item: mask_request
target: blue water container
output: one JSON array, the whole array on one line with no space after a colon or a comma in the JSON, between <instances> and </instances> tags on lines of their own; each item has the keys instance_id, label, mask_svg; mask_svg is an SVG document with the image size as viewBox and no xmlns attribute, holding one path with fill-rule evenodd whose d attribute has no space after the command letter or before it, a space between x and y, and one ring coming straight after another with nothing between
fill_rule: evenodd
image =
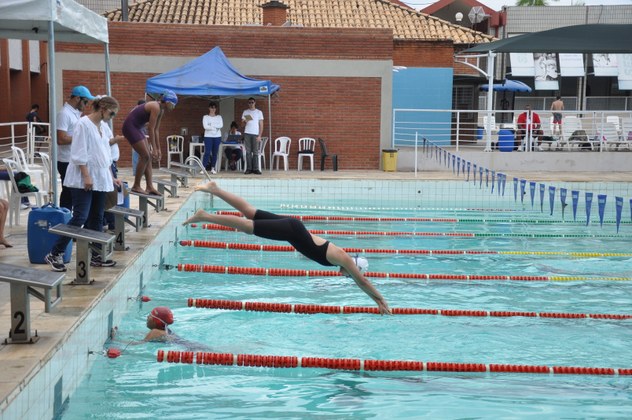
<instances>
[{"instance_id":1,"label":"blue water container","mask_svg":"<svg viewBox=\"0 0 632 420\"><path fill-rule=\"evenodd\" d=\"M512 152L514 149L514 131L507 129L503 129L498 131L498 147L500 151L508 152Z\"/></svg>"},{"instance_id":2,"label":"blue water container","mask_svg":"<svg viewBox=\"0 0 632 420\"><path fill-rule=\"evenodd\" d=\"M49 228L60 223L67 223L71 218L71 213L69 209L56 207L51 204L47 204L40 208L33 208L29 213L27 231L27 244L29 259L32 264L42 264L46 263L44 259L46 255L50 252L54 244L60 236L55 234L49 233ZM70 241L64 253L64 263L70 262L72 250L72 241Z\"/></svg>"}]
</instances>

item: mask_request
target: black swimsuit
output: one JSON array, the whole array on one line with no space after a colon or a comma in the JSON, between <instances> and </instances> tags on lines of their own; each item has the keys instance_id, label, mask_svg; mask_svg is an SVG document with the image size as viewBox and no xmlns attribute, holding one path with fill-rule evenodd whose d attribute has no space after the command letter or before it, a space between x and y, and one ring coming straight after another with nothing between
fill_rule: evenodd
<instances>
[{"instance_id":1,"label":"black swimsuit","mask_svg":"<svg viewBox=\"0 0 632 420\"><path fill-rule=\"evenodd\" d=\"M262 210L257 210L253 219L253 232L256 236L269 239L287 241L299 252L308 258L324 266L334 266L326 259L326 254L329 243L328 241L319 246L315 244L310 233L306 229L302 222L294 218L284 217Z\"/></svg>"}]
</instances>

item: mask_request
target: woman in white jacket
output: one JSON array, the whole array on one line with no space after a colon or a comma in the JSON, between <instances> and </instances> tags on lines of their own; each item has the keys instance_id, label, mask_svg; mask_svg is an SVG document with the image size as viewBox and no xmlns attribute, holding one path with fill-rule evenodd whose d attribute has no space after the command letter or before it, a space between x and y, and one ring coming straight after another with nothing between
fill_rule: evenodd
<instances>
[{"instance_id":1,"label":"woman in white jacket","mask_svg":"<svg viewBox=\"0 0 632 420\"><path fill-rule=\"evenodd\" d=\"M216 173L215 166L217 161L219 148L221 141L221 130L223 127L223 120L219 113L217 102L209 102L209 113L204 116L202 121L205 132L203 137L204 143L204 147L203 164L206 169L211 171L212 175Z\"/></svg>"},{"instance_id":2,"label":"woman in white jacket","mask_svg":"<svg viewBox=\"0 0 632 420\"><path fill-rule=\"evenodd\" d=\"M102 225L106 193L114 190L115 185L120 186L120 181L114 179L111 171L110 132L101 127L115 116L119 109L119 105L115 98L104 96L95 98L93 102L93 112L81 118L74 129L70 161L63 184L70 189L72 195L73 213L68 225L76 226L97 231L102 231ZM62 256L71 239L65 236L61 236L54 245L51 251L45 258L54 271L66 271ZM102 267L114 266L115 262L111 260L103 261L99 254L93 254L91 261L92 266Z\"/></svg>"}]
</instances>

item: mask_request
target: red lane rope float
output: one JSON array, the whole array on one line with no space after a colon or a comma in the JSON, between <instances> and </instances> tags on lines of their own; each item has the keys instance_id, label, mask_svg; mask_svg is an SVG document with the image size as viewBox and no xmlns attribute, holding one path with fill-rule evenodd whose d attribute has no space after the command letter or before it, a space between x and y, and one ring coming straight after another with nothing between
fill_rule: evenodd
<instances>
[{"instance_id":1,"label":"red lane rope float","mask_svg":"<svg viewBox=\"0 0 632 420\"><path fill-rule=\"evenodd\" d=\"M279 215L283 217L294 218L303 221L350 221L373 222L446 222L455 223L459 222L459 219L453 218L432 218L414 217L410 218L404 217L369 217L363 216L359 217L341 216L329 216L307 215ZM217 211L216 215L231 215L241 217L245 217L242 213L235 211Z\"/></svg>"},{"instance_id":2,"label":"red lane rope float","mask_svg":"<svg viewBox=\"0 0 632 420\"><path fill-rule=\"evenodd\" d=\"M359 313L380 314L377 307L359 307L306 304L275 303L269 302L254 302L196 298L189 298L187 303L189 307L199 308L261 312L273 312L303 314L354 314ZM605 314L571 313L538 312L522 311L499 311L477 310L445 309L410 308L391 308L392 315L433 315L459 317L531 317L573 319L598 319L621 320L632 319L632 314Z\"/></svg>"},{"instance_id":3,"label":"red lane rope float","mask_svg":"<svg viewBox=\"0 0 632 420\"><path fill-rule=\"evenodd\" d=\"M323 235L344 235L367 236L437 236L442 237L446 236L451 237L476 237L478 234L463 232L396 232L374 231L358 231L336 230L323 230L318 229L314 230L309 230L309 233ZM202 229L210 230L231 231L239 231L237 229L216 224L203 224Z\"/></svg>"},{"instance_id":4,"label":"red lane rope float","mask_svg":"<svg viewBox=\"0 0 632 420\"><path fill-rule=\"evenodd\" d=\"M335 358L265 355L200 352L168 350L158 350L156 357L157 362L193 364L257 367L290 368L321 368L337 370L366 371L411 371L434 372L486 372L509 373L595 375L626 376L632 375L632 368L580 367L564 366L499 364L448 362L433 362L398 360L366 360L351 358Z\"/></svg>"},{"instance_id":5,"label":"red lane rope float","mask_svg":"<svg viewBox=\"0 0 632 420\"><path fill-rule=\"evenodd\" d=\"M231 243L217 241L197 240L180 240L179 243L182 246L210 248L244 250L282 252L292 252L296 251L294 247L290 245L267 245L253 244ZM343 248L346 252L355 253L377 253L400 254L446 254L453 255L466 254L489 254L498 255L499 251L463 250L405 250L383 249L373 249L349 247Z\"/></svg>"},{"instance_id":6,"label":"red lane rope float","mask_svg":"<svg viewBox=\"0 0 632 420\"><path fill-rule=\"evenodd\" d=\"M177 265L178 271L229 274L259 275L288 277L286 276L301 277L332 277L341 275L340 270L310 270L275 268L262 268L193 264L189 264L181 263ZM368 277L381 278L421 279L432 280L498 280L521 281L552 281L559 279L546 276L521 276L499 275L476 275L452 274L399 273L365 272L364 276ZM574 277L571 279L576 280L585 278Z\"/></svg>"},{"instance_id":7,"label":"red lane rope float","mask_svg":"<svg viewBox=\"0 0 632 420\"><path fill-rule=\"evenodd\" d=\"M486 250L441 250L415 249L411 250L358 248L354 247L341 248L350 253L359 253L376 254L380 253L393 254L442 255L547 255L561 255L573 257L631 257L632 253L612 253L590 252L554 251L508 251ZM259 251L286 252L295 252L295 248L289 245L267 245L234 243L230 243L217 241L197 240L180 240L179 243L182 246L208 248Z\"/></svg>"}]
</instances>

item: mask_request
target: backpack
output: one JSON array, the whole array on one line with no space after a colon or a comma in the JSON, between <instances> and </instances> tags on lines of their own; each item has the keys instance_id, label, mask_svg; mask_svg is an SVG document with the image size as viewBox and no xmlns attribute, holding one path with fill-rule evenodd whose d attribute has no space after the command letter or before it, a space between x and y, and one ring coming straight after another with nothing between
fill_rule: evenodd
<instances>
[{"instance_id":1,"label":"backpack","mask_svg":"<svg viewBox=\"0 0 632 420\"><path fill-rule=\"evenodd\" d=\"M39 191L37 187L31 184L31 180L29 175L23 172L17 172L14 176L17 186L19 192L22 193L35 192Z\"/></svg>"}]
</instances>

